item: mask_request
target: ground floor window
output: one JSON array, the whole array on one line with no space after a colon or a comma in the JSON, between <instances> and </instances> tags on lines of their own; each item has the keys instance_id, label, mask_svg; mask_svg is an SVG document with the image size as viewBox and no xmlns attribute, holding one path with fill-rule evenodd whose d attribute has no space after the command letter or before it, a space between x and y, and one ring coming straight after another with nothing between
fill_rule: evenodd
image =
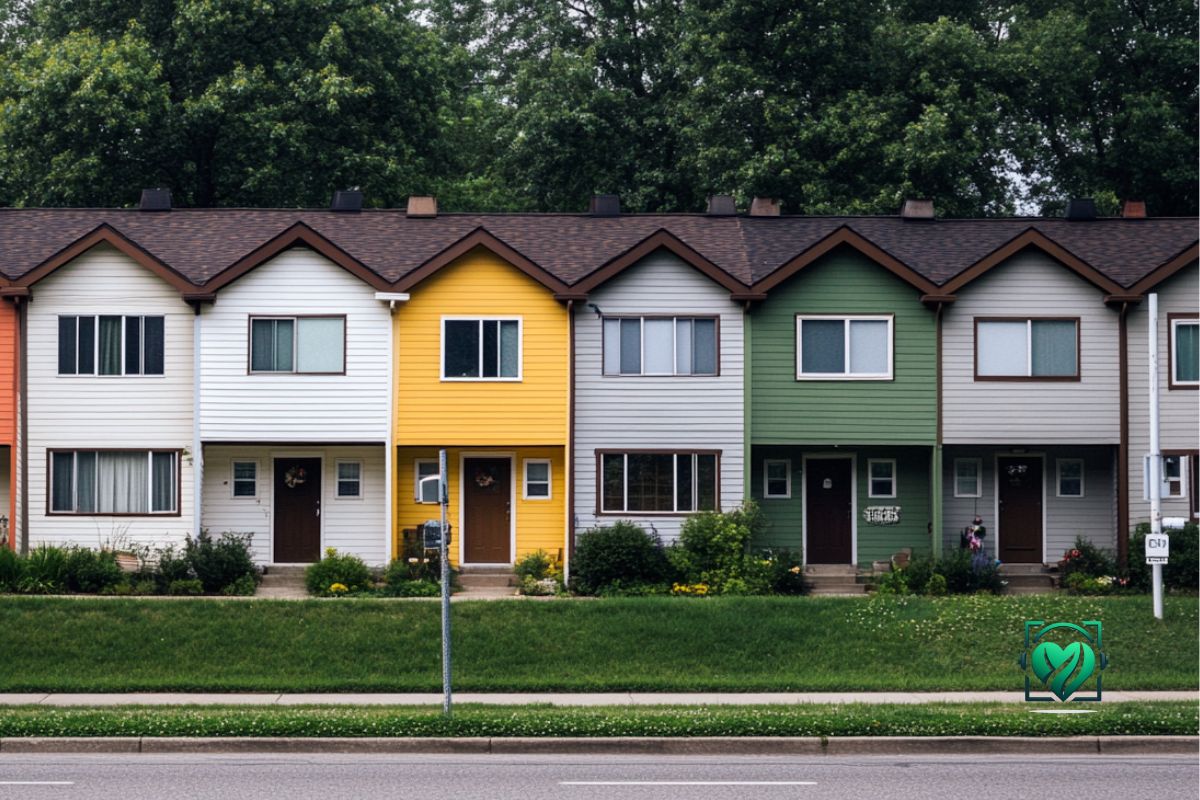
<instances>
[{"instance_id":1,"label":"ground floor window","mask_svg":"<svg viewBox=\"0 0 1200 800\"><path fill-rule=\"evenodd\" d=\"M981 497L981 458L962 458L954 460L954 497Z\"/></svg>"},{"instance_id":2,"label":"ground floor window","mask_svg":"<svg viewBox=\"0 0 1200 800\"><path fill-rule=\"evenodd\" d=\"M438 492L438 484L435 480L422 483L423 479L439 475L439 462L434 459L416 459L414 466L414 499L416 503L435 504L439 503Z\"/></svg>"},{"instance_id":3,"label":"ground floor window","mask_svg":"<svg viewBox=\"0 0 1200 800\"><path fill-rule=\"evenodd\" d=\"M358 461L338 461L336 465L337 473L337 497L344 499L354 499L362 497L362 463Z\"/></svg>"},{"instance_id":4,"label":"ground floor window","mask_svg":"<svg viewBox=\"0 0 1200 800\"><path fill-rule=\"evenodd\" d=\"M606 452L600 454L602 479L600 504L602 513L642 512L651 513L682 513L716 509L718 504L718 455L713 452Z\"/></svg>"},{"instance_id":5,"label":"ground floor window","mask_svg":"<svg viewBox=\"0 0 1200 800\"><path fill-rule=\"evenodd\" d=\"M50 451L51 477L49 496L49 512L63 514L178 514L178 451L109 451L81 450L77 451Z\"/></svg>"},{"instance_id":6,"label":"ground floor window","mask_svg":"<svg viewBox=\"0 0 1200 800\"><path fill-rule=\"evenodd\" d=\"M869 459L868 463L869 481L868 496L872 498L896 498L896 461L892 459Z\"/></svg>"},{"instance_id":7,"label":"ground floor window","mask_svg":"<svg viewBox=\"0 0 1200 800\"><path fill-rule=\"evenodd\" d=\"M232 494L234 498L247 497L252 498L257 496L257 481L258 461L242 461L232 462Z\"/></svg>"},{"instance_id":8,"label":"ground floor window","mask_svg":"<svg viewBox=\"0 0 1200 800\"><path fill-rule=\"evenodd\" d=\"M1057 459L1056 465L1057 471L1057 497L1084 497L1084 463L1082 459Z\"/></svg>"},{"instance_id":9,"label":"ground floor window","mask_svg":"<svg viewBox=\"0 0 1200 800\"><path fill-rule=\"evenodd\" d=\"M551 498L551 464L549 460L537 459L524 460L524 482L523 499L543 500Z\"/></svg>"},{"instance_id":10,"label":"ground floor window","mask_svg":"<svg viewBox=\"0 0 1200 800\"><path fill-rule=\"evenodd\" d=\"M764 463L764 497L768 499L786 499L791 497L791 461L784 459L766 459Z\"/></svg>"}]
</instances>

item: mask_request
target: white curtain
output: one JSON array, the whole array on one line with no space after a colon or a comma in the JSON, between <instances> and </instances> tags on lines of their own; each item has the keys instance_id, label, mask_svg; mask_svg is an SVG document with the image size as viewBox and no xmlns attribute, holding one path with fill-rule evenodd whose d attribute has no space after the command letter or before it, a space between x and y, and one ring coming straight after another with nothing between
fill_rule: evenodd
<instances>
[{"instance_id":1,"label":"white curtain","mask_svg":"<svg viewBox=\"0 0 1200 800\"><path fill-rule=\"evenodd\" d=\"M98 457L98 512L103 513L145 513L149 512L148 483L149 460L146 451L138 452L117 451L113 452L99 452Z\"/></svg>"}]
</instances>

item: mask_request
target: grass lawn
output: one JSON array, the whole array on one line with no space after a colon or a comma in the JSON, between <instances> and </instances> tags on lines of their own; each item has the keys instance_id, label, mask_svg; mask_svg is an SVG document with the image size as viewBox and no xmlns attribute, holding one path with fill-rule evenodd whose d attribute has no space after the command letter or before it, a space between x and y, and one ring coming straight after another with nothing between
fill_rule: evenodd
<instances>
[{"instance_id":1,"label":"grass lawn","mask_svg":"<svg viewBox=\"0 0 1200 800\"><path fill-rule=\"evenodd\" d=\"M0 736L315 736L330 737L465 736L469 737L542 736L594 737L611 736L959 736L1195 735L1200 720L1196 703L1100 703L1090 714L1055 715L1030 713L1028 705L993 704L742 706L641 707L595 708L535 706L456 706L451 719L442 718L440 708L348 707L232 707L226 706L78 708L16 707L0 713Z\"/></svg>"},{"instance_id":2,"label":"grass lawn","mask_svg":"<svg viewBox=\"0 0 1200 800\"><path fill-rule=\"evenodd\" d=\"M456 603L453 608L454 682L457 691L688 691L1021 690L1024 676L1016 662L1022 650L1024 620L1070 621L1101 620L1110 667L1102 674L1105 690L1198 688L1198 599L1169 596L1163 621L1153 620L1149 596L1102 598L1036 595L1011 597L897 598L634 598L591 601ZM0 599L0 691L440 691L439 605L431 602L151 600L7 597Z\"/></svg>"}]
</instances>

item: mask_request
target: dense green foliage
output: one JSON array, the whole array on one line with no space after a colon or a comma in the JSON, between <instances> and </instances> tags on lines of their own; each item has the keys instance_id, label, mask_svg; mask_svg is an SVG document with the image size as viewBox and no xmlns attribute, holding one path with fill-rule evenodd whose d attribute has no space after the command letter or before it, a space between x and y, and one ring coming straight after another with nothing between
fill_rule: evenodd
<instances>
[{"instance_id":1,"label":"dense green foliage","mask_svg":"<svg viewBox=\"0 0 1200 800\"><path fill-rule=\"evenodd\" d=\"M583 594L597 594L616 586L632 586L663 583L669 579L670 569L664 549L660 541L640 527L628 521L618 521L612 525L588 530L578 536L572 563L571 588Z\"/></svg>"},{"instance_id":2,"label":"dense green foliage","mask_svg":"<svg viewBox=\"0 0 1200 800\"><path fill-rule=\"evenodd\" d=\"M1155 215L1197 213L1197 17L1193 2L1134 3L1123 0L1029 0L1020 3L745 0L645 0L636 4L603 0L408 0L380 5L369 0L162 0L0 0L0 205L130 205L144 186L168 185L181 205L323 206L333 188L359 185L372 205L398 205L407 194L436 193L447 210L581 210L592 192L617 192L631 210L695 210L711 192L778 196L792 213L894 213L902 196L931 196L946 216L1004 213L1019 207L1054 212L1070 196L1094 195L1106 213L1123 197L1144 198Z\"/></svg>"},{"instance_id":3,"label":"dense green foliage","mask_svg":"<svg viewBox=\"0 0 1200 800\"><path fill-rule=\"evenodd\" d=\"M701 600L667 597L538 602L457 602L452 605L455 687L461 691L850 691L1022 690L1023 674L1018 664L1026 620L1102 620L1109 666L1104 673L1104 690L1198 689L1197 597L1167 596L1163 621L1153 619L1150 597L976 596L942 598L708 597ZM24 597L0 597L0 652L11 654L0 673L0 691L437 691L441 688L439 607L436 602L363 600L148 600Z\"/></svg>"},{"instance_id":4,"label":"dense green foliage","mask_svg":"<svg viewBox=\"0 0 1200 800\"><path fill-rule=\"evenodd\" d=\"M372 576L369 569L360 557L350 554L341 554L334 548L326 548L324 556L321 560L310 565L305 571L304 580L306 588L311 594L326 596L368 591L373 588Z\"/></svg>"},{"instance_id":5,"label":"dense green foliage","mask_svg":"<svg viewBox=\"0 0 1200 800\"><path fill-rule=\"evenodd\" d=\"M1170 557L1162 571L1164 585L1168 588L1195 591L1200 587L1200 526L1194 521L1189 521L1182 530L1169 530L1170 544ZM1145 563L1145 537L1151 531L1148 522L1138 525L1131 540L1129 552L1129 582L1131 587L1144 591L1151 591L1151 566Z\"/></svg>"}]
</instances>

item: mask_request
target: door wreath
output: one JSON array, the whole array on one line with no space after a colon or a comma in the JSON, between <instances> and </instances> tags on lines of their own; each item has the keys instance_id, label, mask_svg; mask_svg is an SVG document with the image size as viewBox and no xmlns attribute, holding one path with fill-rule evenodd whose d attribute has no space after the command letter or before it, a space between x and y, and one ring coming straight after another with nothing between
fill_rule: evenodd
<instances>
[{"instance_id":1,"label":"door wreath","mask_svg":"<svg viewBox=\"0 0 1200 800\"><path fill-rule=\"evenodd\" d=\"M297 464L288 469L284 476L285 485L289 488L293 488L306 482L306 470Z\"/></svg>"}]
</instances>

